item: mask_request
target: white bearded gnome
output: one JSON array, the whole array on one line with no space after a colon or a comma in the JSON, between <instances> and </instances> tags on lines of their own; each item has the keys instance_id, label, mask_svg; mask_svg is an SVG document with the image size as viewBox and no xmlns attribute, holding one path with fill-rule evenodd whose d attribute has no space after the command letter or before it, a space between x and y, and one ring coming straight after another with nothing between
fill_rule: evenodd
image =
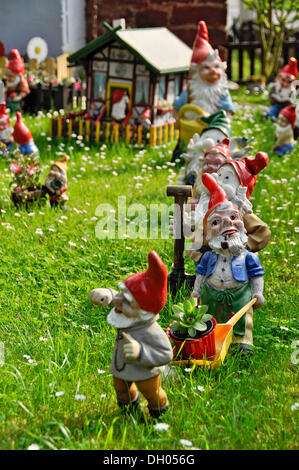
<instances>
[{"instance_id":1,"label":"white bearded gnome","mask_svg":"<svg viewBox=\"0 0 299 470\"><path fill-rule=\"evenodd\" d=\"M192 103L204 109L208 115L217 112L220 108L232 113L235 111L228 89L227 81L227 77L225 72L226 64L220 60L218 50L213 49L209 42L208 30L205 21L200 21L198 25L198 30L193 47L193 54L191 59L190 74L190 78L188 82L188 89L183 90L180 96L175 99L174 104L174 108L178 111L184 105L188 103Z\"/></svg>"},{"instance_id":2,"label":"white bearded gnome","mask_svg":"<svg viewBox=\"0 0 299 470\"><path fill-rule=\"evenodd\" d=\"M107 318L108 323L117 329L117 335L110 370L113 376L113 380L119 406L127 411L140 413L139 397L138 390L143 394L147 401L149 413L153 418L157 418L169 408L166 392L161 388L161 367L169 363L173 357L172 347L166 334L157 322L159 313L165 305L167 297L167 272L164 264L155 251L151 251L148 256L148 270L130 276L119 284L119 292L109 288L100 288L92 290L89 294L90 301L95 304L105 306L114 306Z\"/></svg>"},{"instance_id":3,"label":"white bearded gnome","mask_svg":"<svg viewBox=\"0 0 299 470\"><path fill-rule=\"evenodd\" d=\"M219 323L226 323L231 316L236 313L253 298L257 298L254 308L261 307L264 303L263 291L264 285L264 270L261 266L257 255L246 250L247 236L242 216L238 208L229 201L225 192L212 176L205 173L202 178L204 184L210 192L209 208L204 218L204 234L210 250L205 252L196 266L197 275L192 296L200 297L202 305L208 305L209 311ZM253 322L253 310L251 309L234 325L234 341L238 344L238 348L241 353L252 355L253 338L252 334Z\"/></svg>"},{"instance_id":4,"label":"white bearded gnome","mask_svg":"<svg viewBox=\"0 0 299 470\"><path fill-rule=\"evenodd\" d=\"M63 210L66 210L66 203L69 199L66 194L67 188L67 162L69 158L66 154L65 156L51 165L50 170L46 178L45 183L45 187L49 195L50 203L51 207L59 207Z\"/></svg>"},{"instance_id":5,"label":"white bearded gnome","mask_svg":"<svg viewBox=\"0 0 299 470\"><path fill-rule=\"evenodd\" d=\"M298 73L297 58L291 57L288 64L285 65L279 73L275 81L269 85L269 96L272 106L268 113L268 115L272 120L276 120L281 110L286 107L290 105L295 104L297 92L295 82Z\"/></svg>"},{"instance_id":6,"label":"white bearded gnome","mask_svg":"<svg viewBox=\"0 0 299 470\"><path fill-rule=\"evenodd\" d=\"M244 157L239 160L229 159L222 163L217 172L211 174L225 191L229 201L233 203L241 212L248 238L246 247L249 251L256 252L264 248L270 240L271 233L267 224L252 212L252 205L249 200L253 192L254 187L257 181L257 174L266 167L269 161L268 153L263 152L258 152L255 157ZM203 238L203 221L209 206L210 197L207 191L203 192L195 209L194 220L193 244L188 254L194 261L198 261L203 253L206 249L206 242Z\"/></svg>"},{"instance_id":7,"label":"white bearded gnome","mask_svg":"<svg viewBox=\"0 0 299 470\"><path fill-rule=\"evenodd\" d=\"M113 94L111 115L113 119L114 119L118 122L120 122L124 121L127 115L127 107L129 102L129 98L127 94L126 90L116 89Z\"/></svg>"},{"instance_id":8,"label":"white bearded gnome","mask_svg":"<svg viewBox=\"0 0 299 470\"><path fill-rule=\"evenodd\" d=\"M13 134L13 129L11 126L9 117L6 111L6 108L5 103L1 103L3 104L0 104L0 142L4 143L7 146L8 150L12 147L13 141L12 132Z\"/></svg>"},{"instance_id":9,"label":"white bearded gnome","mask_svg":"<svg viewBox=\"0 0 299 470\"><path fill-rule=\"evenodd\" d=\"M6 103L12 112L14 112L17 110L21 110L22 105L22 101L30 92L29 86L27 81L24 76L24 63L22 57L17 49L12 49L10 53L10 57L9 62L6 68Z\"/></svg>"}]
</instances>

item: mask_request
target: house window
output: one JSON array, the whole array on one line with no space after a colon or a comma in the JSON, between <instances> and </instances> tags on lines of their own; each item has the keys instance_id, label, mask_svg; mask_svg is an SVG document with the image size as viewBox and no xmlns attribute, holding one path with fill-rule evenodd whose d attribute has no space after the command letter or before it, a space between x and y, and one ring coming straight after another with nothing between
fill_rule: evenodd
<instances>
[{"instance_id":1,"label":"house window","mask_svg":"<svg viewBox=\"0 0 299 470\"><path fill-rule=\"evenodd\" d=\"M160 78L159 85L159 101L163 101L165 99L166 87L166 78L165 76L161 76Z\"/></svg>"},{"instance_id":2,"label":"house window","mask_svg":"<svg viewBox=\"0 0 299 470\"><path fill-rule=\"evenodd\" d=\"M137 76L136 79L135 103L136 104L148 104L149 86L149 77L141 76Z\"/></svg>"},{"instance_id":3,"label":"house window","mask_svg":"<svg viewBox=\"0 0 299 470\"><path fill-rule=\"evenodd\" d=\"M179 74L175 76L175 96L178 96L180 94L181 86L181 75Z\"/></svg>"},{"instance_id":4,"label":"house window","mask_svg":"<svg viewBox=\"0 0 299 470\"><path fill-rule=\"evenodd\" d=\"M96 100L101 99L105 99L106 89L106 82L107 76L106 72L95 72L93 76L94 78L94 94L93 98Z\"/></svg>"}]
</instances>

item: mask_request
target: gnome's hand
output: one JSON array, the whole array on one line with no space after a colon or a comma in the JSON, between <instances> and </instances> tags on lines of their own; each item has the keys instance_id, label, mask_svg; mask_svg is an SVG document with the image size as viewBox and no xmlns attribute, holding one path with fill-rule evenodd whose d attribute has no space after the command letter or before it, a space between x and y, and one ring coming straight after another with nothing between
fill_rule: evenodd
<instances>
[{"instance_id":1,"label":"gnome's hand","mask_svg":"<svg viewBox=\"0 0 299 470\"><path fill-rule=\"evenodd\" d=\"M243 213L244 214L248 213L252 213L252 205L246 196L247 188L240 185L238 186L236 193L236 200L237 198L239 205L240 203L240 208Z\"/></svg>"},{"instance_id":2,"label":"gnome's hand","mask_svg":"<svg viewBox=\"0 0 299 470\"><path fill-rule=\"evenodd\" d=\"M113 298L113 292L111 289L105 288L96 288L91 291L88 296L89 300L94 304L98 305L102 305L103 307L108 306L111 302Z\"/></svg>"},{"instance_id":3,"label":"gnome's hand","mask_svg":"<svg viewBox=\"0 0 299 470\"><path fill-rule=\"evenodd\" d=\"M132 338L130 334L126 333L123 332L122 334L125 341L125 343L123 347L123 352L127 360L135 360L139 357L141 349L141 345L137 341Z\"/></svg>"},{"instance_id":4,"label":"gnome's hand","mask_svg":"<svg viewBox=\"0 0 299 470\"><path fill-rule=\"evenodd\" d=\"M261 293L255 293L253 297L257 299L254 305L253 304L253 308L258 308L264 305L265 300L263 294Z\"/></svg>"}]
</instances>

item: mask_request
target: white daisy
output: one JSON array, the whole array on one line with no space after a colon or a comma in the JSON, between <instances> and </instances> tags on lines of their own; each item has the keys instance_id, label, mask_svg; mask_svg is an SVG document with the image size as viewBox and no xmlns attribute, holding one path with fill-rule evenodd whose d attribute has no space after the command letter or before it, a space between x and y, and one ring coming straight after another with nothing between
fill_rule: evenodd
<instances>
[{"instance_id":1,"label":"white daisy","mask_svg":"<svg viewBox=\"0 0 299 470\"><path fill-rule=\"evenodd\" d=\"M48 47L46 41L40 37L34 37L28 42L27 49L27 54L30 60L31 59L35 58L39 61L37 62L41 62L43 61L47 58L48 52Z\"/></svg>"},{"instance_id":2,"label":"white daisy","mask_svg":"<svg viewBox=\"0 0 299 470\"><path fill-rule=\"evenodd\" d=\"M154 429L158 430L159 431L167 431L169 428L171 426L166 423L157 423L154 425Z\"/></svg>"}]
</instances>

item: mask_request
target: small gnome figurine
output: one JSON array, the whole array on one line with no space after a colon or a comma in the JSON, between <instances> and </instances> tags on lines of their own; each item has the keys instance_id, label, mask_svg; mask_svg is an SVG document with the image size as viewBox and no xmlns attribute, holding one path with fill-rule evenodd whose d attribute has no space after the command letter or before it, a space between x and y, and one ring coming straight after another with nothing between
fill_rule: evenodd
<instances>
[{"instance_id":1,"label":"small gnome figurine","mask_svg":"<svg viewBox=\"0 0 299 470\"><path fill-rule=\"evenodd\" d=\"M51 165L50 170L45 181L45 186L50 198L50 203L51 207L55 207L59 206L61 209L66 210L65 205L69 198L66 194L67 186L67 166L68 156L65 156Z\"/></svg>"},{"instance_id":2,"label":"small gnome figurine","mask_svg":"<svg viewBox=\"0 0 299 470\"><path fill-rule=\"evenodd\" d=\"M6 108L5 103L1 103L3 104L0 104L0 142L4 143L7 147L9 151L13 143L13 139L12 132L13 134L13 129L10 124L10 120L8 115L6 111Z\"/></svg>"},{"instance_id":3,"label":"small gnome figurine","mask_svg":"<svg viewBox=\"0 0 299 470\"><path fill-rule=\"evenodd\" d=\"M20 146L20 150L23 155L34 154L40 153L35 143L30 130L23 121L23 117L20 111L16 111L16 116L17 120L14 126L13 137L14 141Z\"/></svg>"},{"instance_id":4,"label":"small gnome figurine","mask_svg":"<svg viewBox=\"0 0 299 470\"><path fill-rule=\"evenodd\" d=\"M297 77L298 71L296 58L291 57L288 64L284 66L278 75L274 83L270 84L269 96L272 106L268 114L268 116L274 120L276 120L281 110L287 106L295 103L296 99L296 89L294 83Z\"/></svg>"},{"instance_id":5,"label":"small gnome figurine","mask_svg":"<svg viewBox=\"0 0 299 470\"><path fill-rule=\"evenodd\" d=\"M129 98L127 94L126 90L116 89L113 94L111 115L113 119L114 119L118 122L122 122L126 117L127 113L127 106L129 102Z\"/></svg>"},{"instance_id":6,"label":"small gnome figurine","mask_svg":"<svg viewBox=\"0 0 299 470\"><path fill-rule=\"evenodd\" d=\"M210 193L210 199L209 206L204 218L204 235L210 249L204 253L196 267L197 275L192 296L201 298L201 304L209 306L208 313L212 314L219 323L226 323L230 317L249 302L252 298L256 298L255 308L262 306L264 302L263 292L264 284L264 270L261 266L257 255L246 250L247 236L242 215L238 208L230 202L224 190L216 181L212 175L204 174L202 178L203 183L208 189ZM240 352L247 354L252 354L253 338L252 334L253 322L253 312L252 307L236 324L234 328L234 340L238 345Z\"/></svg>"},{"instance_id":7,"label":"small gnome figurine","mask_svg":"<svg viewBox=\"0 0 299 470\"><path fill-rule=\"evenodd\" d=\"M175 99L174 103L174 107L177 111L184 105L188 103L192 103L204 109L208 115L212 114L221 109L234 113L234 107L227 86L227 77L225 71L226 65L221 59L217 50L213 49L209 41L209 36L207 27L204 21L198 22L198 31L193 46L193 52L191 60L190 73L190 77L188 83L188 88L184 89L180 96Z\"/></svg>"},{"instance_id":8,"label":"small gnome figurine","mask_svg":"<svg viewBox=\"0 0 299 470\"><path fill-rule=\"evenodd\" d=\"M6 69L6 103L13 113L17 110L21 110L22 101L30 92L29 86L27 81L24 76L24 63L22 57L17 49L12 49L10 53L10 57L9 62Z\"/></svg>"},{"instance_id":9,"label":"small gnome figurine","mask_svg":"<svg viewBox=\"0 0 299 470\"><path fill-rule=\"evenodd\" d=\"M294 134L293 130L295 125L296 117L296 105L291 105L282 109L279 113L276 125L275 134L276 139L274 145L274 151L281 157L287 152L293 150L294 146Z\"/></svg>"},{"instance_id":10,"label":"small gnome figurine","mask_svg":"<svg viewBox=\"0 0 299 470\"><path fill-rule=\"evenodd\" d=\"M107 318L108 323L117 329L117 335L110 370L113 376L113 381L119 406L130 412L140 412L138 389L147 400L149 413L153 418L157 418L169 408L166 392L161 388L161 367L169 363L173 357L172 347L166 334L158 324L159 313L165 305L167 297L167 272L164 264L156 252L152 251L148 255L148 269L130 276L118 285L120 291L118 292L110 288L100 288L92 290L89 294L90 301L95 304L105 306L111 305L113 307Z\"/></svg>"}]
</instances>

